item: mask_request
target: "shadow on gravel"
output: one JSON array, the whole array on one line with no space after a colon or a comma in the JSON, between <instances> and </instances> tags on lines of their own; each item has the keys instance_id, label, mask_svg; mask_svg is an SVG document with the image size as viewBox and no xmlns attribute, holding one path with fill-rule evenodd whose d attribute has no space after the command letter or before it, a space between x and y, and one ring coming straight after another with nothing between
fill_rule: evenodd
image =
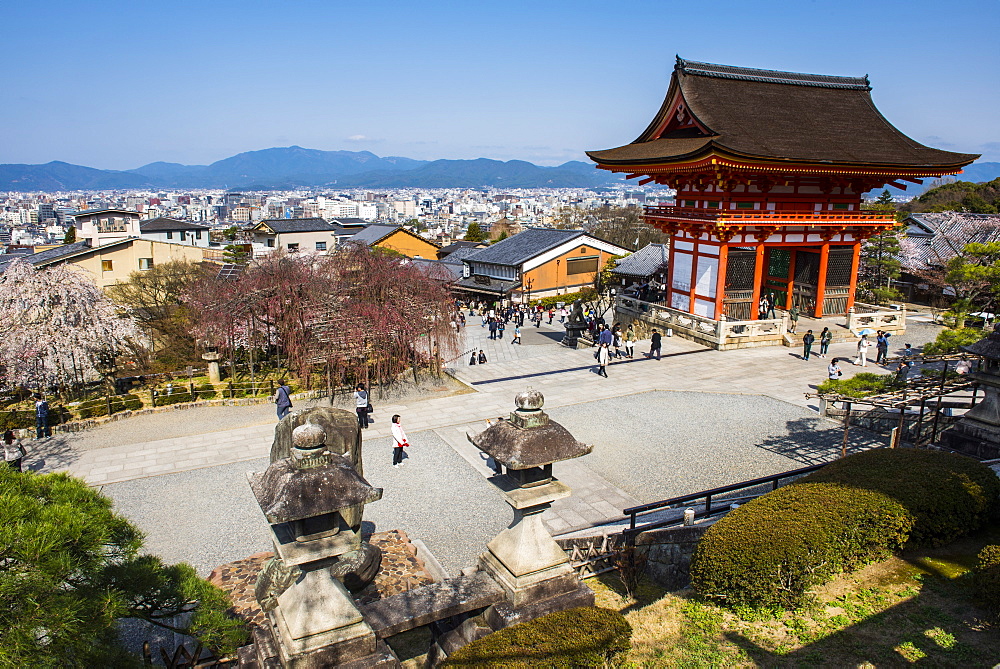
<instances>
[{"instance_id":1,"label":"shadow on gravel","mask_svg":"<svg viewBox=\"0 0 1000 669\"><path fill-rule=\"evenodd\" d=\"M25 470L40 472L50 472L69 467L79 460L80 454L71 447L72 434L59 434L43 440L27 443L28 455L25 461Z\"/></svg>"},{"instance_id":2,"label":"shadow on gravel","mask_svg":"<svg viewBox=\"0 0 1000 669\"><path fill-rule=\"evenodd\" d=\"M825 463L839 458L841 454L843 435L843 429L830 426L828 422L818 418L807 417L786 421L787 434L769 437L757 445L760 448L789 458L806 465ZM849 431L847 449L848 454L885 445L885 438L863 429L852 426Z\"/></svg>"}]
</instances>

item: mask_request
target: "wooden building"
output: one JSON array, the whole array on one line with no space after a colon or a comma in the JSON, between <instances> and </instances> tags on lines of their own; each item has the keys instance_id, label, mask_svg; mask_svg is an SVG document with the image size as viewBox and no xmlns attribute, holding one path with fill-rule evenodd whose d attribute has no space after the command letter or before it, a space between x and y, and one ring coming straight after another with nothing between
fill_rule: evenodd
<instances>
[{"instance_id":1,"label":"wooden building","mask_svg":"<svg viewBox=\"0 0 1000 669\"><path fill-rule=\"evenodd\" d=\"M757 305L763 292L773 295L779 309L796 305L813 317L845 313L853 306L860 249L864 239L895 226L894 214L862 209L862 194L888 184L903 188L924 178L955 174L979 156L927 148L898 131L875 109L868 78L804 74L699 63L677 59L665 101L647 128L634 142L614 149L587 152L600 168L676 188L676 206L646 207L645 221L671 235L667 304L674 309L714 319L752 320L758 317Z\"/></svg>"}]
</instances>

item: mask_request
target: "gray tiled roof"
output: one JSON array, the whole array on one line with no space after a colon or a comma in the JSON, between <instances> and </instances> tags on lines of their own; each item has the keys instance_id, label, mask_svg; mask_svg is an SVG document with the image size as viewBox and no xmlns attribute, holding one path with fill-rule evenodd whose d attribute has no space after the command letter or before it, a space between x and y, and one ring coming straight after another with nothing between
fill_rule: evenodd
<instances>
[{"instance_id":1,"label":"gray tiled roof","mask_svg":"<svg viewBox=\"0 0 1000 669\"><path fill-rule=\"evenodd\" d=\"M465 248L475 248L480 247L480 243L478 242L459 240L442 247L439 251L439 253L442 257L455 252L460 249Z\"/></svg>"},{"instance_id":2,"label":"gray tiled roof","mask_svg":"<svg viewBox=\"0 0 1000 669\"><path fill-rule=\"evenodd\" d=\"M338 226L321 218L301 218L299 219L265 219L260 222L277 233L311 232L332 231L336 230Z\"/></svg>"},{"instance_id":3,"label":"gray tiled roof","mask_svg":"<svg viewBox=\"0 0 1000 669\"><path fill-rule=\"evenodd\" d=\"M461 265L463 260L468 259L484 249L483 248L469 247L461 247L447 254L443 259L445 262L454 263Z\"/></svg>"},{"instance_id":4,"label":"gray tiled roof","mask_svg":"<svg viewBox=\"0 0 1000 669\"><path fill-rule=\"evenodd\" d=\"M524 231L504 239L476 252L474 261L502 265L518 266L531 259L568 241L586 235L582 230L568 230L537 228L529 228Z\"/></svg>"},{"instance_id":5,"label":"gray tiled roof","mask_svg":"<svg viewBox=\"0 0 1000 669\"><path fill-rule=\"evenodd\" d=\"M370 246L377 243L400 228L400 226L375 224L371 224L361 229L351 236L350 241L364 244Z\"/></svg>"},{"instance_id":6,"label":"gray tiled roof","mask_svg":"<svg viewBox=\"0 0 1000 669\"><path fill-rule=\"evenodd\" d=\"M436 260L416 258L411 262L429 277L450 282L458 279L463 276L463 265Z\"/></svg>"},{"instance_id":7,"label":"gray tiled roof","mask_svg":"<svg viewBox=\"0 0 1000 669\"><path fill-rule=\"evenodd\" d=\"M453 284L454 288L462 289L474 292L485 293L500 295L520 286L520 281L514 280L503 280L485 277L470 277L461 279Z\"/></svg>"},{"instance_id":8,"label":"gray tiled roof","mask_svg":"<svg viewBox=\"0 0 1000 669\"><path fill-rule=\"evenodd\" d=\"M964 245L972 242L985 243L1000 241L1000 214L975 214L955 212L911 214L907 219L907 236L904 240L904 251L901 255L904 269L912 271L932 266L941 266L957 255Z\"/></svg>"},{"instance_id":9,"label":"gray tiled roof","mask_svg":"<svg viewBox=\"0 0 1000 669\"><path fill-rule=\"evenodd\" d=\"M337 218L328 220L332 223L347 227L362 227L368 225L370 222L360 218Z\"/></svg>"},{"instance_id":10,"label":"gray tiled roof","mask_svg":"<svg viewBox=\"0 0 1000 669\"><path fill-rule=\"evenodd\" d=\"M186 221L182 221L165 217L159 217L140 222L140 232L147 232L174 231L195 230L206 230L210 227Z\"/></svg>"},{"instance_id":11,"label":"gray tiled roof","mask_svg":"<svg viewBox=\"0 0 1000 669\"><path fill-rule=\"evenodd\" d=\"M74 243L61 245L39 252L31 254L6 254L0 255L0 268L5 269L12 262L17 259L23 259L35 265L51 262L58 259L91 249L90 245L85 241L74 242Z\"/></svg>"},{"instance_id":12,"label":"gray tiled roof","mask_svg":"<svg viewBox=\"0 0 1000 669\"><path fill-rule=\"evenodd\" d=\"M645 247L618 261L613 273L632 276L647 277L654 275L660 267L666 265L668 258L668 247L664 244L650 243Z\"/></svg>"}]
</instances>

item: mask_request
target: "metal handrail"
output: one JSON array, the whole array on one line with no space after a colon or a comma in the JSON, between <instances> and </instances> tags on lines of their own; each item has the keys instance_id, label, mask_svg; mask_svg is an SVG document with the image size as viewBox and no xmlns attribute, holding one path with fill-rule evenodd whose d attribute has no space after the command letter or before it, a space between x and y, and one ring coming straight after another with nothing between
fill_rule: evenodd
<instances>
[{"instance_id":1,"label":"metal handrail","mask_svg":"<svg viewBox=\"0 0 1000 669\"><path fill-rule=\"evenodd\" d=\"M678 519L673 519L648 523L637 527L637 515L705 498L705 508L700 512L696 513L696 517L705 517L725 512L727 507L712 509L712 497L727 493L772 483L772 490L777 489L779 480L797 477L820 469L830 463L822 463L802 468L738 483L711 489L692 494L627 508L623 510L623 514L629 517L629 527L622 532L628 544L634 542L634 538L640 533L668 525L676 524Z\"/></svg>"}]
</instances>

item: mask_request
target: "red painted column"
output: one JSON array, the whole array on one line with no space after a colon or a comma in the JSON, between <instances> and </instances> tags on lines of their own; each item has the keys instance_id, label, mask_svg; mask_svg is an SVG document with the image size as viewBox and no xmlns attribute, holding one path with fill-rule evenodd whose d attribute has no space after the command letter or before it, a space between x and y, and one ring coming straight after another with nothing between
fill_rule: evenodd
<instances>
[{"instance_id":1,"label":"red painted column","mask_svg":"<svg viewBox=\"0 0 1000 669\"><path fill-rule=\"evenodd\" d=\"M830 247L830 243L824 243L821 248L820 255L819 272L816 290L817 294L816 303L814 313L814 318L820 318L824 315L823 309L825 298L826 281L828 264Z\"/></svg>"},{"instance_id":2,"label":"red painted column","mask_svg":"<svg viewBox=\"0 0 1000 669\"><path fill-rule=\"evenodd\" d=\"M857 283L857 279L860 257L861 246L862 242L858 241L853 244L853 249L850 279L850 287L847 302L847 309L849 310L854 306Z\"/></svg>"},{"instance_id":3,"label":"red painted column","mask_svg":"<svg viewBox=\"0 0 1000 669\"><path fill-rule=\"evenodd\" d=\"M764 289L763 283L765 274L765 246L761 242L756 248L755 266L754 273L752 314L759 314L759 307L760 299ZM756 320L757 316L752 319Z\"/></svg>"},{"instance_id":4,"label":"red painted column","mask_svg":"<svg viewBox=\"0 0 1000 669\"><path fill-rule=\"evenodd\" d=\"M725 289L729 248L728 244L722 244L719 249L719 256L717 276L715 307L714 319L719 321L724 313L724 307Z\"/></svg>"}]
</instances>

